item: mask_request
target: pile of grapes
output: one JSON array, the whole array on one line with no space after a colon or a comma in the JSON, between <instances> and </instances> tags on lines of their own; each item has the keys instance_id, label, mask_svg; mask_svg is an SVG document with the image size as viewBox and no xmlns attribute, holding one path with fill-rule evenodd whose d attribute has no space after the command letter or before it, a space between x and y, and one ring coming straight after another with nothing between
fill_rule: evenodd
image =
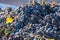
<instances>
[{"instance_id":1,"label":"pile of grapes","mask_svg":"<svg viewBox=\"0 0 60 40\"><path fill-rule=\"evenodd\" d=\"M39 40L37 39L42 40L48 40L52 39L50 40L54 39L59 40L60 38L60 16L56 15L59 13L59 6L54 4L53 5L55 6L53 6L50 4L46 4L42 5L36 2L35 4L30 5L26 5L22 7L22 6L19 7L16 11L16 12L9 13L7 16L12 17L13 21L7 24L5 23L4 19L5 21L7 17L3 17L4 20L2 20L1 19L1 24L5 24L0 26L4 26L3 29L4 30L6 30L7 28L8 32L3 33L7 36L9 36L8 40L12 40L13 39L18 40L16 39L24 40ZM20 39L20 38L21 38L22 39Z\"/></svg>"}]
</instances>

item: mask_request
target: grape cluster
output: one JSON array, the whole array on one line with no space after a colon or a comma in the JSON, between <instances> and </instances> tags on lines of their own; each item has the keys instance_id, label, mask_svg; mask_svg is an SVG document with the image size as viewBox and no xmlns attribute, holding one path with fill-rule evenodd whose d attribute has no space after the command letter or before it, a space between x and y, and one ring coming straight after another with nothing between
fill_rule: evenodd
<instances>
[{"instance_id":1,"label":"grape cluster","mask_svg":"<svg viewBox=\"0 0 60 40\"><path fill-rule=\"evenodd\" d=\"M10 12L9 10L7 14L5 11L4 13L6 13L6 14L4 14L4 17L2 13L0 18L0 22L1 24L0 24L0 27L2 27L0 28L0 31L2 30L3 31L7 29L8 31L7 33L4 33L4 35L6 35L8 38L7 40L38 40L39 39L39 40L47 40L49 38L53 39L53 38L57 40L59 40L60 39L60 16L57 15L59 13L59 6L58 5L56 5L52 7L51 4L49 4L47 5L46 3L45 5L42 6L41 4L38 3L35 3L34 5L26 5L22 7L21 5L16 11L16 12ZM12 23L9 23L7 24L5 22L6 19L9 16L13 18L13 22ZM5 37L2 37L3 40ZM1 28L3 28L3 29L1 29ZM1 33L2 34L2 33ZM6 35L7 34L7 35Z\"/></svg>"}]
</instances>

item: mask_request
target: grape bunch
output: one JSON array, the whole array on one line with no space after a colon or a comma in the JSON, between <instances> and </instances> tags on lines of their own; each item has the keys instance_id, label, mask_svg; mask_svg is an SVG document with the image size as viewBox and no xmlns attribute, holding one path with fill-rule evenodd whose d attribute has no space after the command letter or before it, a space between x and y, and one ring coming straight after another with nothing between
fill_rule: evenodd
<instances>
[{"instance_id":1,"label":"grape bunch","mask_svg":"<svg viewBox=\"0 0 60 40\"><path fill-rule=\"evenodd\" d=\"M3 26L3 30L6 30L7 28L8 32L3 33L8 37L8 40L50 40L50 39L53 40L53 39L59 40L60 39L60 16L57 14L60 13L59 11L59 6L57 5L52 6L51 4L49 4L47 5L46 3L45 5L42 5L36 2L35 4L32 4L32 5L26 5L22 7L21 5L18 9L17 8L15 12L8 12L8 14L5 14L5 17L2 18L0 17L0 23L2 24L0 25L2 27ZM7 17L12 17L13 21L10 22L10 23L6 24L5 21ZM5 11L4 13L6 13ZM3 24L5 24L3 25ZM1 16L2 16L2 15ZM10 19L9 19L10 20ZM9 21L8 21L9 22ZM2 29L1 29L2 30ZM4 38L3 39L4 39Z\"/></svg>"}]
</instances>

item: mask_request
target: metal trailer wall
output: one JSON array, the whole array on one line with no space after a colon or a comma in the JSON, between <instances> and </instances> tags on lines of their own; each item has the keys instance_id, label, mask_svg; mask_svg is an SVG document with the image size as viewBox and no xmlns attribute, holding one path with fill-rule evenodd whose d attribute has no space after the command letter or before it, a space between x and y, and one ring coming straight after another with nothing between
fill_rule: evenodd
<instances>
[{"instance_id":1,"label":"metal trailer wall","mask_svg":"<svg viewBox=\"0 0 60 40\"><path fill-rule=\"evenodd\" d=\"M0 0L0 3L8 4L13 5L19 6L21 4L25 4L30 0ZM50 2L54 1L58 3L60 3L60 0L46 0L46 2ZM39 0L41 1L43 0Z\"/></svg>"}]
</instances>

